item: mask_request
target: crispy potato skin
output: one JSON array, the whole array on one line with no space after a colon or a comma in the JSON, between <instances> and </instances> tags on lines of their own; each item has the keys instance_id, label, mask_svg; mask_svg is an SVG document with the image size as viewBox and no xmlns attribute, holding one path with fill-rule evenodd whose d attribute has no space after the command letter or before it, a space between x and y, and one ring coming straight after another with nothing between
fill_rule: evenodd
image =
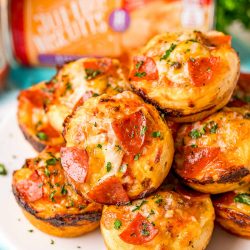
<instances>
[{"instance_id":1,"label":"crispy potato skin","mask_svg":"<svg viewBox=\"0 0 250 250\"><path fill-rule=\"evenodd\" d=\"M173 250L180 249L185 250L190 249L201 250L206 248L212 234L214 223L214 211L210 197L207 195L189 195L186 191L185 194L178 191L174 191L170 186L144 199L135 201L130 205L118 207L116 206L104 206L101 221L101 230L107 249L112 250L125 250L139 249L137 250L150 249ZM121 239L119 236L128 226L135 217L139 213L145 217L149 222L154 224L159 233L150 241L139 245L129 244ZM114 224L117 219L121 222L121 227L117 230ZM136 206L140 205L143 200L145 202L139 209L135 211Z\"/></svg>"},{"instance_id":2,"label":"crispy potato skin","mask_svg":"<svg viewBox=\"0 0 250 250\"><path fill-rule=\"evenodd\" d=\"M250 108L248 105L240 108L225 108L221 111L212 115L201 121L188 125L183 125L178 132L176 143L176 151L174 169L175 171L187 185L199 191L214 194L221 193L237 189L244 183L250 182L250 122L249 118Z\"/></svg>"},{"instance_id":3,"label":"crispy potato skin","mask_svg":"<svg viewBox=\"0 0 250 250\"><path fill-rule=\"evenodd\" d=\"M30 99L34 96L39 99L39 95L44 94L44 102L50 98L50 94L48 93L49 89L48 85L44 81L33 86L26 90L21 91L18 97L18 109L17 113L18 123L21 130L24 136L28 142L32 145L34 149L40 152L47 146L50 146L63 144L64 140L60 133L59 133L52 128L48 120L48 118L45 112L45 106L41 105L35 106ZM37 132L45 132L47 136L46 140L42 140L37 137Z\"/></svg>"},{"instance_id":4,"label":"crispy potato skin","mask_svg":"<svg viewBox=\"0 0 250 250\"><path fill-rule=\"evenodd\" d=\"M121 66L118 60L106 58L84 58L65 64L62 68L61 67L53 80L55 87L55 91L53 94L53 99L47 108L47 114L52 125L57 131L62 132L63 128L63 123L65 119L72 111L79 99L83 99L83 101L90 97L100 95L104 93L112 95L116 94L128 89L129 87L125 74L125 70ZM94 69L97 75L88 77L87 71Z\"/></svg>"},{"instance_id":5,"label":"crispy potato skin","mask_svg":"<svg viewBox=\"0 0 250 250\"><path fill-rule=\"evenodd\" d=\"M250 191L249 190L250 186L249 185L245 187L238 190L233 191L213 197L213 203L215 210L216 216L216 220L223 228L232 233L238 236L245 237L250 239L250 205L249 205L235 201L236 196L242 194L246 194L250 195Z\"/></svg>"},{"instance_id":6,"label":"crispy potato skin","mask_svg":"<svg viewBox=\"0 0 250 250\"><path fill-rule=\"evenodd\" d=\"M25 165L20 169L13 173L12 187L13 193L26 218L36 227L40 230L48 234L60 237L75 237L84 234L93 230L99 226L99 221L101 216L102 206L98 204L88 201L77 194L75 192L71 186L66 181L63 170L59 161L60 154L59 151L60 147L48 147L35 158L27 160ZM29 200L20 187L20 182L28 180L34 171L37 173L43 184L38 188L42 188L43 196L36 200ZM47 160L56 159L56 163L52 165L48 165ZM54 193L53 197L50 195Z\"/></svg>"},{"instance_id":7,"label":"crispy potato skin","mask_svg":"<svg viewBox=\"0 0 250 250\"><path fill-rule=\"evenodd\" d=\"M195 32L175 33L167 33L155 36L141 51L140 56L145 56L154 60L159 77L154 80L145 80L142 76L141 80L136 80L130 79L130 83L133 90L148 102L152 103L159 109L167 114L169 118L177 122L191 122L199 120L213 113L227 104L232 94L238 79L240 66L239 59L236 52L232 49L229 43L216 43L217 40L224 37L223 33L215 32L204 33L193 31ZM219 58L219 63L214 71L213 76L208 82L198 86L194 85L191 78L188 63L202 58L209 58L214 57ZM167 58L163 59L164 54L170 49ZM132 71L138 66L134 65ZM172 45L177 45L171 50Z\"/></svg>"},{"instance_id":8,"label":"crispy potato skin","mask_svg":"<svg viewBox=\"0 0 250 250\"><path fill-rule=\"evenodd\" d=\"M103 95L99 97L89 99L72 114L65 122L64 135L66 142L66 147L71 147L76 146L87 151L89 158L89 163L87 176L84 183L77 183L72 180L77 190L85 195L87 192L110 176L115 176L120 180L130 199L134 199L142 197L158 188L168 173L171 166L174 151L172 135L170 130L161 118L158 112L152 105L144 103L142 99L130 91L126 91L122 93L114 96ZM138 154L130 154L125 150L111 125L114 122L137 112L142 112L146 120L145 141ZM151 135L155 131L160 132L160 136L155 138ZM111 169L108 173L106 167L107 162L111 163ZM125 170L120 170L125 163L127 166ZM137 155L138 159L133 159Z\"/></svg>"}]
</instances>

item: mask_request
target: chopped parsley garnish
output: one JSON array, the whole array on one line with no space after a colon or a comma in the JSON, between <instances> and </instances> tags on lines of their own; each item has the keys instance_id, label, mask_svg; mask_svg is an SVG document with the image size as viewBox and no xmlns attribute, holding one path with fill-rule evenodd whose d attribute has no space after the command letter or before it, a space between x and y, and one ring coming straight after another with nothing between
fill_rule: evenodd
<instances>
[{"instance_id":1,"label":"chopped parsley garnish","mask_svg":"<svg viewBox=\"0 0 250 250\"><path fill-rule=\"evenodd\" d=\"M118 219L116 219L114 223L114 227L116 230L120 229L121 225L122 227L122 222Z\"/></svg>"},{"instance_id":2,"label":"chopped parsley garnish","mask_svg":"<svg viewBox=\"0 0 250 250\"><path fill-rule=\"evenodd\" d=\"M106 167L107 172L111 172L110 171L112 167L112 166L111 162L107 162Z\"/></svg>"},{"instance_id":3,"label":"chopped parsley garnish","mask_svg":"<svg viewBox=\"0 0 250 250\"><path fill-rule=\"evenodd\" d=\"M91 80L95 78L96 77L102 73L100 72L102 71L89 68L86 68L85 71L86 74L85 79L87 80Z\"/></svg>"},{"instance_id":4,"label":"chopped parsley garnish","mask_svg":"<svg viewBox=\"0 0 250 250\"><path fill-rule=\"evenodd\" d=\"M85 205L80 205L77 207L81 210L85 209L87 206Z\"/></svg>"},{"instance_id":5,"label":"chopped parsley garnish","mask_svg":"<svg viewBox=\"0 0 250 250\"><path fill-rule=\"evenodd\" d=\"M171 62L171 67L174 67L176 69L180 69L181 67L181 63L177 62Z\"/></svg>"},{"instance_id":6,"label":"chopped parsley garnish","mask_svg":"<svg viewBox=\"0 0 250 250\"><path fill-rule=\"evenodd\" d=\"M160 194L156 194L153 198L157 199L155 201L155 203L160 205L161 203L162 205L163 200L162 196Z\"/></svg>"},{"instance_id":7,"label":"chopped parsley garnish","mask_svg":"<svg viewBox=\"0 0 250 250\"><path fill-rule=\"evenodd\" d=\"M153 132L152 133L152 137L156 138L161 137L161 132L159 131L155 131Z\"/></svg>"},{"instance_id":8,"label":"chopped parsley garnish","mask_svg":"<svg viewBox=\"0 0 250 250\"><path fill-rule=\"evenodd\" d=\"M142 224L142 229L141 234L144 236L149 236L150 234L149 230L148 229L148 225L145 223Z\"/></svg>"},{"instance_id":9,"label":"chopped parsley garnish","mask_svg":"<svg viewBox=\"0 0 250 250\"><path fill-rule=\"evenodd\" d=\"M193 139L197 139L201 137L201 136L205 134L206 130L204 127L200 130L196 129L191 130L189 134L189 136Z\"/></svg>"},{"instance_id":10,"label":"chopped parsley garnish","mask_svg":"<svg viewBox=\"0 0 250 250\"><path fill-rule=\"evenodd\" d=\"M119 145L115 145L115 147L117 151L121 151L122 149L123 148Z\"/></svg>"},{"instance_id":11,"label":"chopped parsley garnish","mask_svg":"<svg viewBox=\"0 0 250 250\"><path fill-rule=\"evenodd\" d=\"M139 160L140 156L140 154L136 154L134 157L134 161L135 161Z\"/></svg>"},{"instance_id":12,"label":"chopped parsley garnish","mask_svg":"<svg viewBox=\"0 0 250 250\"><path fill-rule=\"evenodd\" d=\"M32 229L28 230L28 232L33 233L34 231L35 230Z\"/></svg>"},{"instance_id":13,"label":"chopped parsley garnish","mask_svg":"<svg viewBox=\"0 0 250 250\"><path fill-rule=\"evenodd\" d=\"M55 190L51 192L49 196L50 200L53 202L55 202L54 195L55 197L56 190Z\"/></svg>"},{"instance_id":14,"label":"chopped parsley garnish","mask_svg":"<svg viewBox=\"0 0 250 250\"><path fill-rule=\"evenodd\" d=\"M189 42L194 42L198 43L198 40L194 39L189 39L188 42L191 41Z\"/></svg>"},{"instance_id":15,"label":"chopped parsley garnish","mask_svg":"<svg viewBox=\"0 0 250 250\"><path fill-rule=\"evenodd\" d=\"M51 239L51 240L50 244L53 245L55 244L55 241Z\"/></svg>"},{"instance_id":16,"label":"chopped parsley garnish","mask_svg":"<svg viewBox=\"0 0 250 250\"><path fill-rule=\"evenodd\" d=\"M216 132L218 128L218 124L214 122L211 123L210 133L216 133Z\"/></svg>"},{"instance_id":17,"label":"chopped parsley garnish","mask_svg":"<svg viewBox=\"0 0 250 250\"><path fill-rule=\"evenodd\" d=\"M250 119L250 113L245 113L243 117L245 119Z\"/></svg>"},{"instance_id":18,"label":"chopped parsley garnish","mask_svg":"<svg viewBox=\"0 0 250 250\"><path fill-rule=\"evenodd\" d=\"M195 58L190 57L190 61L193 62L197 61L196 60Z\"/></svg>"},{"instance_id":19,"label":"chopped parsley garnish","mask_svg":"<svg viewBox=\"0 0 250 250\"><path fill-rule=\"evenodd\" d=\"M50 172L48 168L46 167L44 170L45 175L48 177L50 177Z\"/></svg>"},{"instance_id":20,"label":"chopped parsley garnish","mask_svg":"<svg viewBox=\"0 0 250 250\"><path fill-rule=\"evenodd\" d=\"M166 60L170 55L172 51L176 48L177 45L172 43L170 46L171 47L167 50L166 51L164 55L160 58L160 62L162 60Z\"/></svg>"},{"instance_id":21,"label":"chopped parsley garnish","mask_svg":"<svg viewBox=\"0 0 250 250\"><path fill-rule=\"evenodd\" d=\"M198 147L197 144L191 144L192 149L193 148L197 148Z\"/></svg>"},{"instance_id":22,"label":"chopped parsley garnish","mask_svg":"<svg viewBox=\"0 0 250 250\"><path fill-rule=\"evenodd\" d=\"M125 163L121 165L120 168L119 172L124 173L127 171L128 164Z\"/></svg>"},{"instance_id":23,"label":"chopped parsley garnish","mask_svg":"<svg viewBox=\"0 0 250 250\"><path fill-rule=\"evenodd\" d=\"M66 195L68 191L67 190L65 187L65 186L64 184L61 188L61 193L62 195Z\"/></svg>"},{"instance_id":24,"label":"chopped parsley garnish","mask_svg":"<svg viewBox=\"0 0 250 250\"><path fill-rule=\"evenodd\" d=\"M0 175L4 175L3 176L7 175L7 169L6 171L5 165L0 163Z\"/></svg>"},{"instance_id":25,"label":"chopped parsley garnish","mask_svg":"<svg viewBox=\"0 0 250 250\"><path fill-rule=\"evenodd\" d=\"M138 210L146 203L148 202L146 200L142 200L142 202L140 204L135 206L136 207L132 209L132 212L134 212Z\"/></svg>"},{"instance_id":26,"label":"chopped parsley garnish","mask_svg":"<svg viewBox=\"0 0 250 250\"><path fill-rule=\"evenodd\" d=\"M94 93L93 92L92 97L96 97L100 95L98 93Z\"/></svg>"},{"instance_id":27,"label":"chopped parsley garnish","mask_svg":"<svg viewBox=\"0 0 250 250\"><path fill-rule=\"evenodd\" d=\"M46 160L46 164L47 166L52 165L56 165L57 161L58 160L54 157L55 158L51 158Z\"/></svg>"},{"instance_id":28,"label":"chopped parsley garnish","mask_svg":"<svg viewBox=\"0 0 250 250\"><path fill-rule=\"evenodd\" d=\"M250 101L250 96L245 96L244 99L245 102L249 103Z\"/></svg>"},{"instance_id":29,"label":"chopped parsley garnish","mask_svg":"<svg viewBox=\"0 0 250 250\"><path fill-rule=\"evenodd\" d=\"M71 90L72 90L72 84L69 82L67 82L65 88L66 86L66 91Z\"/></svg>"},{"instance_id":30,"label":"chopped parsley garnish","mask_svg":"<svg viewBox=\"0 0 250 250\"><path fill-rule=\"evenodd\" d=\"M45 141L49 138L48 137L46 133L42 132L38 132L36 135L40 140Z\"/></svg>"},{"instance_id":31,"label":"chopped parsley garnish","mask_svg":"<svg viewBox=\"0 0 250 250\"><path fill-rule=\"evenodd\" d=\"M156 212L152 209L151 208L149 215L146 217L148 218L152 215L156 214L154 213Z\"/></svg>"},{"instance_id":32,"label":"chopped parsley garnish","mask_svg":"<svg viewBox=\"0 0 250 250\"><path fill-rule=\"evenodd\" d=\"M146 76L146 72L137 72L133 75L140 78L141 78Z\"/></svg>"},{"instance_id":33,"label":"chopped parsley garnish","mask_svg":"<svg viewBox=\"0 0 250 250\"><path fill-rule=\"evenodd\" d=\"M242 204L250 205L250 194L246 193L241 193L243 194L238 194L234 199L235 202L244 203Z\"/></svg>"},{"instance_id":34,"label":"chopped parsley garnish","mask_svg":"<svg viewBox=\"0 0 250 250\"><path fill-rule=\"evenodd\" d=\"M147 127L145 126L143 126L140 132L141 137L142 136L145 135L146 131L147 131Z\"/></svg>"},{"instance_id":35,"label":"chopped parsley garnish","mask_svg":"<svg viewBox=\"0 0 250 250\"><path fill-rule=\"evenodd\" d=\"M97 147L101 149L102 149L102 145L101 144L97 144Z\"/></svg>"},{"instance_id":36,"label":"chopped parsley garnish","mask_svg":"<svg viewBox=\"0 0 250 250\"><path fill-rule=\"evenodd\" d=\"M140 61L138 62L137 62L135 66L137 68L135 69L140 69L140 68L144 63L144 61Z\"/></svg>"},{"instance_id":37,"label":"chopped parsley garnish","mask_svg":"<svg viewBox=\"0 0 250 250\"><path fill-rule=\"evenodd\" d=\"M38 188L41 188L43 185L43 183L39 183L38 186Z\"/></svg>"}]
</instances>

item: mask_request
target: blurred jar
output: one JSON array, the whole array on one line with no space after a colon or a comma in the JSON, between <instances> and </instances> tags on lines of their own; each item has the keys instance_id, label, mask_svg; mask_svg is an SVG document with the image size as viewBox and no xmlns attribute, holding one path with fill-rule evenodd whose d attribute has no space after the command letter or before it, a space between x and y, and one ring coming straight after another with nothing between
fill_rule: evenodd
<instances>
[{"instance_id":1,"label":"blurred jar","mask_svg":"<svg viewBox=\"0 0 250 250\"><path fill-rule=\"evenodd\" d=\"M241 61L241 71L250 73L250 0L242 0L238 1L232 0L216 0L216 29L229 34L233 36L233 46L239 53ZM250 75L248 78L250 79ZM250 86L250 80L249 83Z\"/></svg>"},{"instance_id":2,"label":"blurred jar","mask_svg":"<svg viewBox=\"0 0 250 250\"><path fill-rule=\"evenodd\" d=\"M59 65L71 60L86 56L105 56L116 57L126 61L132 53L144 44L149 39L156 34L168 31L174 31L186 28L193 28L203 30L207 30L212 27L213 19L213 1L209 0L92 0L2 0L1 9L1 22L2 32L1 37L3 41L4 52L8 61L12 66L16 63L33 66L42 65Z\"/></svg>"}]
</instances>

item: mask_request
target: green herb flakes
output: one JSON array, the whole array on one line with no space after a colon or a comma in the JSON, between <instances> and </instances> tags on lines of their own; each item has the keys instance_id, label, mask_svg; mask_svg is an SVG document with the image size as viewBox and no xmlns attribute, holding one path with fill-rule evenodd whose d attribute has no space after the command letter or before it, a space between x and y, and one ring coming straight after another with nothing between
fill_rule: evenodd
<instances>
[{"instance_id":1,"label":"green herb flakes","mask_svg":"<svg viewBox=\"0 0 250 250\"><path fill-rule=\"evenodd\" d=\"M114 223L114 228L117 230L121 228L122 224L122 222L118 219L116 219Z\"/></svg>"},{"instance_id":2,"label":"green herb flakes","mask_svg":"<svg viewBox=\"0 0 250 250\"><path fill-rule=\"evenodd\" d=\"M39 132L36 134L37 138L38 138L43 141L49 140L48 139L48 137L46 133L42 132Z\"/></svg>"},{"instance_id":3,"label":"green herb flakes","mask_svg":"<svg viewBox=\"0 0 250 250\"><path fill-rule=\"evenodd\" d=\"M177 45L172 43L170 46L171 47L167 50L166 51L164 55L160 58L160 62L162 60L166 60L170 55L172 51L176 48Z\"/></svg>"},{"instance_id":4,"label":"green herb flakes","mask_svg":"<svg viewBox=\"0 0 250 250\"><path fill-rule=\"evenodd\" d=\"M107 172L110 172L112 168L112 166L111 162L107 162L106 167Z\"/></svg>"},{"instance_id":5,"label":"green herb flakes","mask_svg":"<svg viewBox=\"0 0 250 250\"><path fill-rule=\"evenodd\" d=\"M6 176L7 175L7 171L5 165L0 163L0 175Z\"/></svg>"},{"instance_id":6,"label":"green herb flakes","mask_svg":"<svg viewBox=\"0 0 250 250\"><path fill-rule=\"evenodd\" d=\"M140 78L141 78L146 76L146 72L137 72L133 75Z\"/></svg>"},{"instance_id":7,"label":"green herb flakes","mask_svg":"<svg viewBox=\"0 0 250 250\"><path fill-rule=\"evenodd\" d=\"M243 194L238 194L234 199L235 202L242 203L248 205L250 205L250 194L246 193L241 193Z\"/></svg>"},{"instance_id":8,"label":"green herb flakes","mask_svg":"<svg viewBox=\"0 0 250 250\"><path fill-rule=\"evenodd\" d=\"M138 210L146 203L148 202L146 200L142 200L142 202L140 204L135 206L136 207L132 209L132 212L134 212Z\"/></svg>"}]
</instances>

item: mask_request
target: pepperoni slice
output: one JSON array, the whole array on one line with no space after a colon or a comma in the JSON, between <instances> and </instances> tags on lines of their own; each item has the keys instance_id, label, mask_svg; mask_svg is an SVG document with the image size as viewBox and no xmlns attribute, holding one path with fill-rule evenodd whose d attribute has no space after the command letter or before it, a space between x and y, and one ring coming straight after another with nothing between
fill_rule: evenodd
<instances>
[{"instance_id":1,"label":"pepperoni slice","mask_svg":"<svg viewBox=\"0 0 250 250\"><path fill-rule=\"evenodd\" d=\"M137 111L137 112L127 116L121 119L112 122L112 127L123 148L124 149L129 153L134 155L139 153L142 146L144 142L145 138L146 130L145 132L146 126L146 118L142 111Z\"/></svg>"},{"instance_id":2,"label":"pepperoni slice","mask_svg":"<svg viewBox=\"0 0 250 250\"><path fill-rule=\"evenodd\" d=\"M152 58L144 56L137 56L133 58L134 67L131 73L130 74L130 79L134 81L147 80L157 80L159 76L155 61Z\"/></svg>"},{"instance_id":3,"label":"pepperoni slice","mask_svg":"<svg viewBox=\"0 0 250 250\"><path fill-rule=\"evenodd\" d=\"M182 170L183 175L188 178L194 178L211 163L216 164L220 163L218 157L220 152L220 148L218 147L200 147L194 148L190 146L185 146L184 149L184 166Z\"/></svg>"},{"instance_id":4,"label":"pepperoni slice","mask_svg":"<svg viewBox=\"0 0 250 250\"><path fill-rule=\"evenodd\" d=\"M84 183L87 174L88 168L88 162L89 158L87 153L86 150L77 148L78 147L62 147L60 153L61 151L61 163L66 173L75 181L79 183Z\"/></svg>"},{"instance_id":5,"label":"pepperoni slice","mask_svg":"<svg viewBox=\"0 0 250 250\"><path fill-rule=\"evenodd\" d=\"M50 100L51 96L49 93L47 93L40 89L37 89L33 90L25 90L21 92L20 97L20 98L24 98L30 102L33 106L39 108L43 108L47 100Z\"/></svg>"},{"instance_id":6,"label":"pepperoni slice","mask_svg":"<svg viewBox=\"0 0 250 250\"><path fill-rule=\"evenodd\" d=\"M213 77L215 73L215 72L219 65L220 59L219 57L212 57L208 58L199 58L192 60L188 61L188 68L191 80L191 82L194 86L199 87L206 85Z\"/></svg>"},{"instance_id":7,"label":"pepperoni slice","mask_svg":"<svg viewBox=\"0 0 250 250\"><path fill-rule=\"evenodd\" d=\"M35 170L30 176L29 179L22 180L18 182L17 181L16 187L19 193L20 192L29 202L33 202L42 198L43 196L43 191L42 184L43 184L40 177Z\"/></svg>"},{"instance_id":8,"label":"pepperoni slice","mask_svg":"<svg viewBox=\"0 0 250 250\"><path fill-rule=\"evenodd\" d=\"M88 194L89 198L95 201L96 202L103 204L111 205L112 204L125 204L129 202L130 201L127 194L122 185L122 184L118 177L112 176L110 177L100 184L94 187Z\"/></svg>"},{"instance_id":9,"label":"pepperoni slice","mask_svg":"<svg viewBox=\"0 0 250 250\"><path fill-rule=\"evenodd\" d=\"M158 231L158 229L149 222L144 216L139 213L138 213L134 219L128 226L119 236L121 239L127 243L135 245L140 245L150 241L157 235Z\"/></svg>"}]
</instances>

